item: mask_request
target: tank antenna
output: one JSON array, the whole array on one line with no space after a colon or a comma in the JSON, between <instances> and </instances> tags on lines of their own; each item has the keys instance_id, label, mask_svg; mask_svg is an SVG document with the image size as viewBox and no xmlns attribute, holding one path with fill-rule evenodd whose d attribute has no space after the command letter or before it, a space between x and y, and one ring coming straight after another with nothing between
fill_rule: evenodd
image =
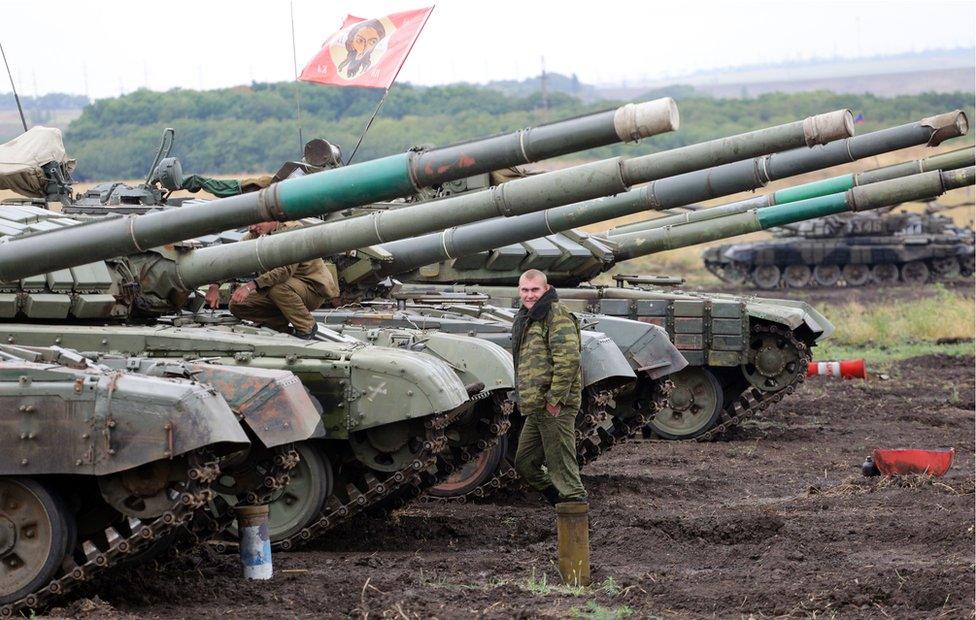
<instances>
[{"instance_id":1,"label":"tank antenna","mask_svg":"<svg viewBox=\"0 0 976 620\"><path fill-rule=\"evenodd\" d=\"M301 86L297 78L299 74L297 67L297 57L294 19L293 0L290 3L291 30L293 53L293 70L296 77L295 91L297 111L297 119L299 138L299 153L303 153L304 145L302 122L301 93L300 95Z\"/></svg>"},{"instance_id":2,"label":"tank antenna","mask_svg":"<svg viewBox=\"0 0 976 620\"><path fill-rule=\"evenodd\" d=\"M21 103L15 87L13 78L5 54L2 47L2 43L0 43L0 56L2 56L6 68L15 100L25 132L29 130L28 129Z\"/></svg>"}]
</instances>

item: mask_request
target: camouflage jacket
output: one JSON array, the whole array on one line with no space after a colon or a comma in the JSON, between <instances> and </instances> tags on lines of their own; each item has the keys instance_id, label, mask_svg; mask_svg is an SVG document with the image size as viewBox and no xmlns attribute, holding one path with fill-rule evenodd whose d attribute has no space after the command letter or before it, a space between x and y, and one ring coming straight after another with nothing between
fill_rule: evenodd
<instances>
[{"instance_id":1,"label":"camouflage jacket","mask_svg":"<svg viewBox=\"0 0 976 620\"><path fill-rule=\"evenodd\" d=\"M340 291L335 279L321 258L311 260L275 268L261 274L254 279L258 289L263 290L284 282L293 277L302 281L322 296L328 298L338 297ZM295 222L281 222L271 234L275 234L293 229L301 228L302 224ZM242 237L247 240L255 238L250 232Z\"/></svg>"},{"instance_id":2,"label":"camouflage jacket","mask_svg":"<svg viewBox=\"0 0 976 620\"><path fill-rule=\"evenodd\" d=\"M525 415L544 412L547 404L560 404L563 410L577 411L580 407L582 378L581 367L581 342L578 321L572 313L558 302L554 289L550 289L533 307L532 312L521 307L513 324L513 356L516 374L516 394L520 410Z\"/></svg>"}]
</instances>

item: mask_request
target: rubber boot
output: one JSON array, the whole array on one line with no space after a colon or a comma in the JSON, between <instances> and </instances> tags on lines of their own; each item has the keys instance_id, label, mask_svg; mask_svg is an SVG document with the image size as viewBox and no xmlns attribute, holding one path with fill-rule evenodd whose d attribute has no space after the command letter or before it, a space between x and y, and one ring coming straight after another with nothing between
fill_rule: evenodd
<instances>
[{"instance_id":1,"label":"rubber boot","mask_svg":"<svg viewBox=\"0 0 976 620\"><path fill-rule=\"evenodd\" d=\"M576 587L586 586L590 585L588 505L585 501L560 502L556 505L557 521L557 539L559 572L565 585Z\"/></svg>"},{"instance_id":2,"label":"rubber boot","mask_svg":"<svg viewBox=\"0 0 976 620\"><path fill-rule=\"evenodd\" d=\"M562 501L560 495L558 491L553 485L549 485L540 491L540 492L546 500L551 506L555 506Z\"/></svg>"}]
</instances>

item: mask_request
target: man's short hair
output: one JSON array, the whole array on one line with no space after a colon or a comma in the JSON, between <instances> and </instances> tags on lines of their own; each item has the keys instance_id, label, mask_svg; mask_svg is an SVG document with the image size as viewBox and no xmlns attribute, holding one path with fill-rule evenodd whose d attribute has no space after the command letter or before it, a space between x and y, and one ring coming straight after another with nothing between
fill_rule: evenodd
<instances>
[{"instance_id":1,"label":"man's short hair","mask_svg":"<svg viewBox=\"0 0 976 620\"><path fill-rule=\"evenodd\" d=\"M541 280L542 284L547 284L547 277L545 273L539 270L535 269L529 269L523 273L520 277L520 279L523 279L536 281Z\"/></svg>"}]
</instances>

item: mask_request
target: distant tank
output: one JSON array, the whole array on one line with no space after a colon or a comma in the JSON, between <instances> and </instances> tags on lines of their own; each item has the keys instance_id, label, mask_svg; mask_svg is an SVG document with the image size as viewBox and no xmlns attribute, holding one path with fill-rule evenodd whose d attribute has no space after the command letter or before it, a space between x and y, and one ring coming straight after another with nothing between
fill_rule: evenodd
<instances>
[{"instance_id":1,"label":"distant tank","mask_svg":"<svg viewBox=\"0 0 976 620\"><path fill-rule=\"evenodd\" d=\"M882 212L844 214L772 229L775 239L710 247L702 252L703 262L709 271L724 281L735 284L751 284L763 289L845 286L854 287L870 284L885 285L900 282L917 285L973 275L976 264L974 249L976 234L972 228L956 226L950 218L937 214L939 207L931 203L924 213L896 212L893 207Z\"/></svg>"},{"instance_id":2,"label":"distant tank","mask_svg":"<svg viewBox=\"0 0 976 620\"><path fill-rule=\"evenodd\" d=\"M0 511L0 617L11 617L28 608L38 609L81 584L112 569L156 541L174 534L215 498L214 487L221 473L219 459L248 448L249 440L227 402L212 387L196 381L150 377L111 369L61 347L35 348L1 344L0 353Z\"/></svg>"}]
</instances>

